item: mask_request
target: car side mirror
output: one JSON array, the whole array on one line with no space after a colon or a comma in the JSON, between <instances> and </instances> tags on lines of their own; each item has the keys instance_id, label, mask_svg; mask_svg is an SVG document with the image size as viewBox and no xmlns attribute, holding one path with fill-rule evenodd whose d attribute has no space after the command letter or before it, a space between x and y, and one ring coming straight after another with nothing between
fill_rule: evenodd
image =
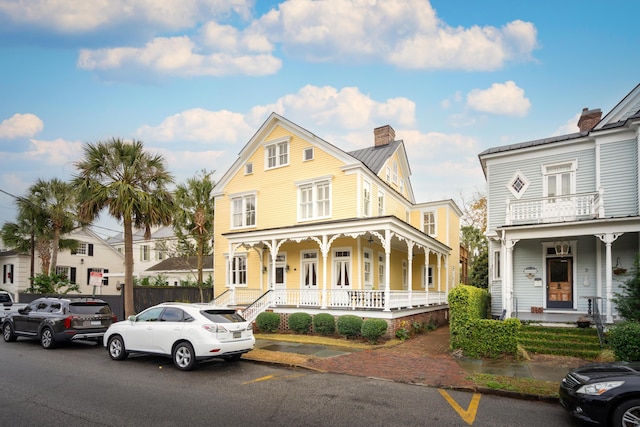
<instances>
[{"instance_id":1,"label":"car side mirror","mask_svg":"<svg viewBox=\"0 0 640 427\"><path fill-rule=\"evenodd\" d=\"M28 306L26 306L26 307L18 309L18 312L21 314L26 314L31 311L30 307Z\"/></svg>"},{"instance_id":2,"label":"car side mirror","mask_svg":"<svg viewBox=\"0 0 640 427\"><path fill-rule=\"evenodd\" d=\"M127 319L131 322L135 322L136 320L136 316L134 315L129 315Z\"/></svg>"}]
</instances>

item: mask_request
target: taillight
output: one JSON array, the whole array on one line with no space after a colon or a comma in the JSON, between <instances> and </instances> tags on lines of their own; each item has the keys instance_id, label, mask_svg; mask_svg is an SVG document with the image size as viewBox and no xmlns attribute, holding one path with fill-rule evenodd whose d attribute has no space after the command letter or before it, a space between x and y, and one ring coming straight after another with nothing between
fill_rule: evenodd
<instances>
[{"instance_id":1,"label":"taillight","mask_svg":"<svg viewBox=\"0 0 640 427\"><path fill-rule=\"evenodd\" d=\"M116 314L112 314L112 323L116 323L117 322L117 318Z\"/></svg>"},{"instance_id":2,"label":"taillight","mask_svg":"<svg viewBox=\"0 0 640 427\"><path fill-rule=\"evenodd\" d=\"M228 332L228 331L224 326L216 324L206 324L202 325L202 327L209 332L213 333L222 332Z\"/></svg>"},{"instance_id":3,"label":"taillight","mask_svg":"<svg viewBox=\"0 0 640 427\"><path fill-rule=\"evenodd\" d=\"M79 318L76 316L69 316L64 319L64 325L66 329L67 329L71 328L73 320Z\"/></svg>"},{"instance_id":4,"label":"taillight","mask_svg":"<svg viewBox=\"0 0 640 427\"><path fill-rule=\"evenodd\" d=\"M253 331L253 324L251 323L250 322L247 326L246 330L249 331Z\"/></svg>"}]
</instances>

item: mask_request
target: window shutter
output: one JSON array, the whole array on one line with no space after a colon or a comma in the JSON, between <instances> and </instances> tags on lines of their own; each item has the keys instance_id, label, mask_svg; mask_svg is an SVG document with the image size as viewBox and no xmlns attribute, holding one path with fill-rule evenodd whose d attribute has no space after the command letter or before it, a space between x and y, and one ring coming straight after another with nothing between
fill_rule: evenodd
<instances>
[{"instance_id":1,"label":"window shutter","mask_svg":"<svg viewBox=\"0 0 640 427\"><path fill-rule=\"evenodd\" d=\"M3 283L6 283L7 279L7 265L3 265Z\"/></svg>"},{"instance_id":2,"label":"window shutter","mask_svg":"<svg viewBox=\"0 0 640 427\"><path fill-rule=\"evenodd\" d=\"M70 282L72 283L76 283L76 267L71 267L70 270Z\"/></svg>"},{"instance_id":3,"label":"window shutter","mask_svg":"<svg viewBox=\"0 0 640 427\"><path fill-rule=\"evenodd\" d=\"M94 245L92 244L88 244L88 256L93 256L94 249Z\"/></svg>"},{"instance_id":4,"label":"window shutter","mask_svg":"<svg viewBox=\"0 0 640 427\"><path fill-rule=\"evenodd\" d=\"M14 265L12 264L10 264L10 283L14 284Z\"/></svg>"},{"instance_id":5,"label":"window shutter","mask_svg":"<svg viewBox=\"0 0 640 427\"><path fill-rule=\"evenodd\" d=\"M91 274L92 270L90 267L88 270L87 268L87 285L91 284L90 283Z\"/></svg>"}]
</instances>

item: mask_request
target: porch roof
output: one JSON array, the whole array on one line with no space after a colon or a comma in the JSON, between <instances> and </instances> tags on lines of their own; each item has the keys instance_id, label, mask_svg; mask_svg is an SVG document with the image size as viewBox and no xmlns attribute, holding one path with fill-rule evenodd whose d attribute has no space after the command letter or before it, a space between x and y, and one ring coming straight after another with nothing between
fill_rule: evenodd
<instances>
[{"instance_id":1,"label":"porch roof","mask_svg":"<svg viewBox=\"0 0 640 427\"><path fill-rule=\"evenodd\" d=\"M385 231L389 231L398 239L391 239L391 247L395 249L406 248L406 243L399 242L401 240L410 241L423 248L438 253L447 255L452 251L450 247L394 216L393 215L370 218L355 218L317 222L306 224L298 224L289 226L247 231L235 231L221 234L232 243L244 243L252 245L273 239L287 239L297 241L305 240L315 236L336 236L340 235L349 236L354 238L368 234L375 240L382 243L385 237Z\"/></svg>"}]
</instances>

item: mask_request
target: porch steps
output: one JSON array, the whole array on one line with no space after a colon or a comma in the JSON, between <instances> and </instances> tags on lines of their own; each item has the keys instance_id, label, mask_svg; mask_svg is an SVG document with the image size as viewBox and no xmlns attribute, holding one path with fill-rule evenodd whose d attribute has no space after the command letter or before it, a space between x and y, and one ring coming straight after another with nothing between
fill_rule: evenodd
<instances>
[{"instance_id":1,"label":"porch steps","mask_svg":"<svg viewBox=\"0 0 640 427\"><path fill-rule=\"evenodd\" d=\"M600 353L601 349L596 328L558 327L552 327L523 325L520 330L519 337L519 344L528 352L533 353L566 356L576 357L589 360L597 357Z\"/></svg>"}]
</instances>

